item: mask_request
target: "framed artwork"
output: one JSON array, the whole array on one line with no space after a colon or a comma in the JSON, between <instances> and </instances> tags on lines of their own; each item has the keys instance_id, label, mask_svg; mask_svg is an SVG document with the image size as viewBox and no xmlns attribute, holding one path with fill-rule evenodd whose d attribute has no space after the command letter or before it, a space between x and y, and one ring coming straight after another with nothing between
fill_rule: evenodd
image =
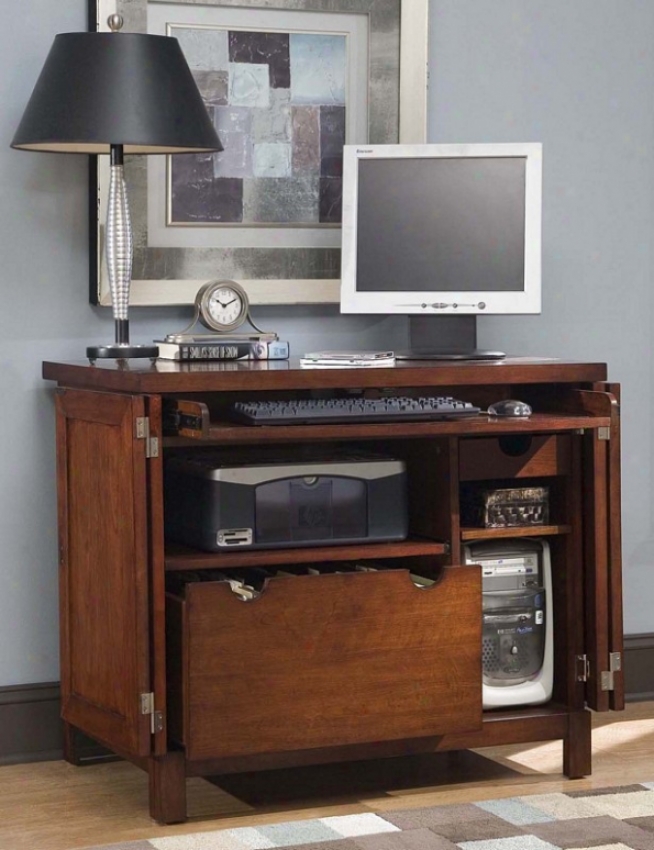
<instances>
[{"instance_id":1,"label":"framed artwork","mask_svg":"<svg viewBox=\"0 0 654 850\"><path fill-rule=\"evenodd\" d=\"M200 285L215 277L240 281L254 304L329 303L339 299L342 148L345 143L425 142L426 138L427 0L124 0L89 0L89 28L107 31L107 18L116 11L126 20L122 31L172 35L178 39L225 149L220 154L126 157L125 165L134 234L134 257L131 305L191 304ZM109 176L108 157L91 157L91 303L111 304L103 251Z\"/></svg>"}]
</instances>

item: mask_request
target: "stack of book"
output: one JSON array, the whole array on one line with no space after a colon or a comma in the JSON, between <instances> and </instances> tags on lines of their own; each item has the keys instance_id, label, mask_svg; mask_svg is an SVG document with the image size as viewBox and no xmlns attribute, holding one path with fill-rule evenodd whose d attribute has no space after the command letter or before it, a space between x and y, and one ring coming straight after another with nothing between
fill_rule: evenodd
<instances>
[{"instance_id":1,"label":"stack of book","mask_svg":"<svg viewBox=\"0 0 654 850\"><path fill-rule=\"evenodd\" d=\"M287 341L279 340L276 334L268 334L223 336L218 334L192 335L171 334L162 340L154 340L159 349L159 359L181 361L232 360L284 360L289 358L290 349Z\"/></svg>"}]
</instances>

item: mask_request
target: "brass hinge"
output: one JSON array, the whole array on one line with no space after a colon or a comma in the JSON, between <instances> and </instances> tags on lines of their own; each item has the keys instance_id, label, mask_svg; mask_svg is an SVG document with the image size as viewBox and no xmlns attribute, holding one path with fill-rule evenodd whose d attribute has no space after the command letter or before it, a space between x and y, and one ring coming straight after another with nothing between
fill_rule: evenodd
<instances>
[{"instance_id":1,"label":"brass hinge","mask_svg":"<svg viewBox=\"0 0 654 850\"><path fill-rule=\"evenodd\" d=\"M142 693L140 697L141 715L149 715L151 719L150 728L151 733L154 734L163 731L163 712L154 710L154 695L153 691L148 693Z\"/></svg>"},{"instance_id":2,"label":"brass hinge","mask_svg":"<svg viewBox=\"0 0 654 850\"><path fill-rule=\"evenodd\" d=\"M146 458L155 458L159 456L159 442L158 437L150 435L149 417L137 417L135 425L136 429L136 439L142 439L146 441Z\"/></svg>"},{"instance_id":3,"label":"brass hinge","mask_svg":"<svg viewBox=\"0 0 654 850\"><path fill-rule=\"evenodd\" d=\"M610 440L610 426L602 426L598 428L597 436L599 440L608 441Z\"/></svg>"},{"instance_id":4,"label":"brass hinge","mask_svg":"<svg viewBox=\"0 0 654 850\"><path fill-rule=\"evenodd\" d=\"M614 674L622 670L622 660L621 653L617 652L613 652L609 654L609 670L601 672L600 686L602 691L613 691L615 688Z\"/></svg>"},{"instance_id":5,"label":"brass hinge","mask_svg":"<svg viewBox=\"0 0 654 850\"><path fill-rule=\"evenodd\" d=\"M577 669L576 680L578 682L587 682L589 675L589 662L586 654L581 655L577 655L575 660L576 660Z\"/></svg>"}]
</instances>

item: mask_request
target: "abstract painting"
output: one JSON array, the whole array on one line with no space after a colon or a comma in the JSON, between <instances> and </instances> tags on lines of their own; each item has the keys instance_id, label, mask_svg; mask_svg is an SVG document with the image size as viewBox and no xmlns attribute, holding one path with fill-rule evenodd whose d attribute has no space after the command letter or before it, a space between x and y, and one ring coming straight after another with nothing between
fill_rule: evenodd
<instances>
[{"instance_id":1,"label":"abstract painting","mask_svg":"<svg viewBox=\"0 0 654 850\"><path fill-rule=\"evenodd\" d=\"M126 157L125 173L129 188L134 241L134 260L130 303L134 305L190 305L203 282L219 277L236 280L247 289L251 304L319 304L339 302L340 282L342 144L424 142L426 137L426 99L428 0L88 0L89 27L106 33L108 16L117 12L126 20L122 31L177 36L226 150L216 155ZM104 248L109 175L108 157L99 157L90 164L91 303L109 306L111 302Z\"/></svg>"},{"instance_id":2,"label":"abstract painting","mask_svg":"<svg viewBox=\"0 0 654 850\"><path fill-rule=\"evenodd\" d=\"M180 43L225 150L219 154L172 156L168 204L169 224L203 225L212 224L280 225L337 224L341 221L342 179L342 150L345 138L347 35L335 33L271 32L203 27L173 26L170 32Z\"/></svg>"}]
</instances>

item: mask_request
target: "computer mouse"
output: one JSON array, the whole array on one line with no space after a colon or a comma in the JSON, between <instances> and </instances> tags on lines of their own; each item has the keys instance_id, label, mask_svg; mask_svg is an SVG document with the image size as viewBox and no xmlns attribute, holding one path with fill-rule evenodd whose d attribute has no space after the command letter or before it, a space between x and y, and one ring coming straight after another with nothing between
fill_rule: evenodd
<instances>
[{"instance_id":1,"label":"computer mouse","mask_svg":"<svg viewBox=\"0 0 654 850\"><path fill-rule=\"evenodd\" d=\"M488 413L493 416L512 417L527 417L531 415L532 409L530 405L524 402L514 399L504 399L490 405L488 409Z\"/></svg>"}]
</instances>

